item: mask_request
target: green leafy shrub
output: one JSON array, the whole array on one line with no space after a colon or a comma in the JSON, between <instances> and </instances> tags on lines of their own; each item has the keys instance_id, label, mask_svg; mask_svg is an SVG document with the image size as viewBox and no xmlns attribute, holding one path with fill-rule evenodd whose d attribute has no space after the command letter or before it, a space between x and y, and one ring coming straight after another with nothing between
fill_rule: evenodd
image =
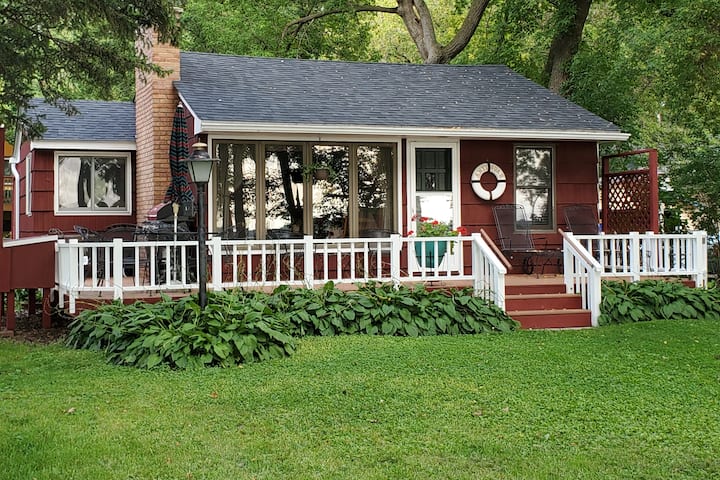
<instances>
[{"instance_id":1,"label":"green leafy shrub","mask_svg":"<svg viewBox=\"0 0 720 480\"><path fill-rule=\"evenodd\" d=\"M633 283L617 281L609 281L603 282L602 291L601 315L599 320L601 324L635 322L662 319L696 319L700 318L715 319L720 319L720 291L716 289L700 289L688 287L678 282L674 282L658 280L646 280Z\"/></svg>"},{"instance_id":2,"label":"green leafy shrub","mask_svg":"<svg viewBox=\"0 0 720 480\"><path fill-rule=\"evenodd\" d=\"M444 290L428 290L422 285L411 288L405 286L395 287L390 284L370 283L358 286L358 290L345 292L337 289L331 281L321 289L315 290L292 289L280 286L273 295L277 297L282 310L287 312L296 336L312 335L369 334L373 335L424 336L442 334L468 334L498 331L507 332L518 328L518 323L506 315L502 310L480 298L472 296L472 289Z\"/></svg>"},{"instance_id":3,"label":"green leafy shrub","mask_svg":"<svg viewBox=\"0 0 720 480\"><path fill-rule=\"evenodd\" d=\"M356 334L419 336L443 334L467 334L491 332L508 332L516 329L519 324L494 305L472 295L471 289L430 291L421 286L413 288L371 283L349 292L341 291L330 281L321 289L300 289L281 286L271 293L242 290L210 293L206 310L201 311L195 296L173 301L166 296L157 304L137 303L130 305L114 303L82 312L71 325L67 342L70 346L104 351L112 363L149 367L164 364L177 368L200 366L224 366L291 355L295 347L293 337Z\"/></svg>"},{"instance_id":4,"label":"green leafy shrub","mask_svg":"<svg viewBox=\"0 0 720 480\"><path fill-rule=\"evenodd\" d=\"M227 366L239 363L283 357L292 353L295 347L294 340L289 334L289 324L285 316L274 314L266 305L254 297L240 296L227 292L209 294L208 306L202 312L195 296L174 301L167 297L154 304L140 302L130 305L115 303L104 305L95 310L84 310L70 326L67 344L73 347L104 351L112 363L149 368L161 364L179 368L199 366Z\"/></svg>"}]
</instances>

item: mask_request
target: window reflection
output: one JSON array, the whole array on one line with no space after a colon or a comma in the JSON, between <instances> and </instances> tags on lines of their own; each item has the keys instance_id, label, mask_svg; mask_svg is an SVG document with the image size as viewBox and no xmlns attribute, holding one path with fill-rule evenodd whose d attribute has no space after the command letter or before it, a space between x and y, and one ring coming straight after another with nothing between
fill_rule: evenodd
<instances>
[{"instance_id":1,"label":"window reflection","mask_svg":"<svg viewBox=\"0 0 720 480\"><path fill-rule=\"evenodd\" d=\"M295 238L310 234L318 238L336 238L371 235L376 236L378 231L389 233L395 229L395 146L391 144L326 144L265 142L236 142L226 140L213 143L214 155L221 160L215 172L215 229L220 232L230 232L238 238ZM323 165L329 166L332 176L326 179L317 168Z\"/></svg>"},{"instance_id":2,"label":"window reflection","mask_svg":"<svg viewBox=\"0 0 720 480\"><path fill-rule=\"evenodd\" d=\"M265 151L265 225L268 237L273 238L301 237L304 231L303 218L303 184L294 182L291 173L302 168L303 162L302 145L267 145Z\"/></svg>"},{"instance_id":3,"label":"window reflection","mask_svg":"<svg viewBox=\"0 0 720 480\"><path fill-rule=\"evenodd\" d=\"M516 203L523 206L533 228L552 228L553 221L552 214L552 149L548 147L517 147L515 151Z\"/></svg>"},{"instance_id":4,"label":"window reflection","mask_svg":"<svg viewBox=\"0 0 720 480\"><path fill-rule=\"evenodd\" d=\"M348 233L349 189L349 169L350 163L348 146L314 145L312 149L312 162L315 167L328 166L330 176L326 177L315 174L312 179L312 195L313 235L320 238L334 237L332 238L346 237Z\"/></svg>"},{"instance_id":5,"label":"window reflection","mask_svg":"<svg viewBox=\"0 0 720 480\"><path fill-rule=\"evenodd\" d=\"M394 203L393 149L389 146L362 145L357 147L358 171L358 183L359 233L361 237L371 234L373 230L393 231L394 221L393 209Z\"/></svg>"},{"instance_id":6,"label":"window reflection","mask_svg":"<svg viewBox=\"0 0 720 480\"><path fill-rule=\"evenodd\" d=\"M58 156L57 169L58 186L57 190L58 206L59 210L88 210L97 211L112 210L129 211L127 173L129 159L125 156L96 156L63 155Z\"/></svg>"},{"instance_id":7,"label":"window reflection","mask_svg":"<svg viewBox=\"0 0 720 480\"><path fill-rule=\"evenodd\" d=\"M255 238L256 233L256 148L255 144L229 143L217 143L215 154L220 161L216 171L216 199L215 228L227 238Z\"/></svg>"}]
</instances>

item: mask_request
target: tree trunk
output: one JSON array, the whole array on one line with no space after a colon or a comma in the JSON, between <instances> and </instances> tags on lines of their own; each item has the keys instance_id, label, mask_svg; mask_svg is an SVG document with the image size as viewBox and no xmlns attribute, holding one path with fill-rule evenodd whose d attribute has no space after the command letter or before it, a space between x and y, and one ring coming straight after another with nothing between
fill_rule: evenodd
<instances>
[{"instance_id":1,"label":"tree trunk","mask_svg":"<svg viewBox=\"0 0 720 480\"><path fill-rule=\"evenodd\" d=\"M557 93L561 93L564 84L568 77L568 67L573 57L578 51L584 26L588 15L592 0L561 0L558 5L558 15L571 17L567 23L561 18L558 23L567 26L558 28L552 40L545 68L545 75L548 88Z\"/></svg>"},{"instance_id":2,"label":"tree trunk","mask_svg":"<svg viewBox=\"0 0 720 480\"><path fill-rule=\"evenodd\" d=\"M471 39L483 15L490 0L473 0L462 24L451 41L445 47L438 42L432 19L432 15L424 0L397 0L397 13L402 19L425 64L435 64L448 63L460 53L467 45Z\"/></svg>"}]
</instances>

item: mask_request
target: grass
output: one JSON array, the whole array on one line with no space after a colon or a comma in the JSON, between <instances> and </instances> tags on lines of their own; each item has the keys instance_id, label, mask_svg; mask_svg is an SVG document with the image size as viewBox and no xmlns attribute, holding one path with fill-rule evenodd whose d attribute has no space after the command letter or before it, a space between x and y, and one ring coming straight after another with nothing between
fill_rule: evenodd
<instances>
[{"instance_id":1,"label":"grass","mask_svg":"<svg viewBox=\"0 0 720 480\"><path fill-rule=\"evenodd\" d=\"M720 479L720 338L717 321L665 321L622 325L575 331L529 331L500 335L410 338L353 336L303 339L294 357L236 368L187 371L141 370L107 365L99 354L66 349L60 345L40 346L0 341L0 467L3 479L361 479Z\"/></svg>"}]
</instances>

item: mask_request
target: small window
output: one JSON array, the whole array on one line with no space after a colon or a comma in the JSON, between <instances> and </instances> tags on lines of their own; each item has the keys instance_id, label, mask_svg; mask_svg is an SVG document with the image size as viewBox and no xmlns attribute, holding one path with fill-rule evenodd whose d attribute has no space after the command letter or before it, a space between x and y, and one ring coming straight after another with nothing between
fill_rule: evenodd
<instances>
[{"instance_id":1,"label":"small window","mask_svg":"<svg viewBox=\"0 0 720 480\"><path fill-rule=\"evenodd\" d=\"M553 149L549 147L539 147L521 146L515 148L515 195L516 203L523 206L533 229L552 229L554 220L553 215Z\"/></svg>"},{"instance_id":2,"label":"small window","mask_svg":"<svg viewBox=\"0 0 720 480\"><path fill-rule=\"evenodd\" d=\"M130 158L128 154L86 154L64 153L56 155L56 213L63 213L131 213Z\"/></svg>"}]
</instances>

